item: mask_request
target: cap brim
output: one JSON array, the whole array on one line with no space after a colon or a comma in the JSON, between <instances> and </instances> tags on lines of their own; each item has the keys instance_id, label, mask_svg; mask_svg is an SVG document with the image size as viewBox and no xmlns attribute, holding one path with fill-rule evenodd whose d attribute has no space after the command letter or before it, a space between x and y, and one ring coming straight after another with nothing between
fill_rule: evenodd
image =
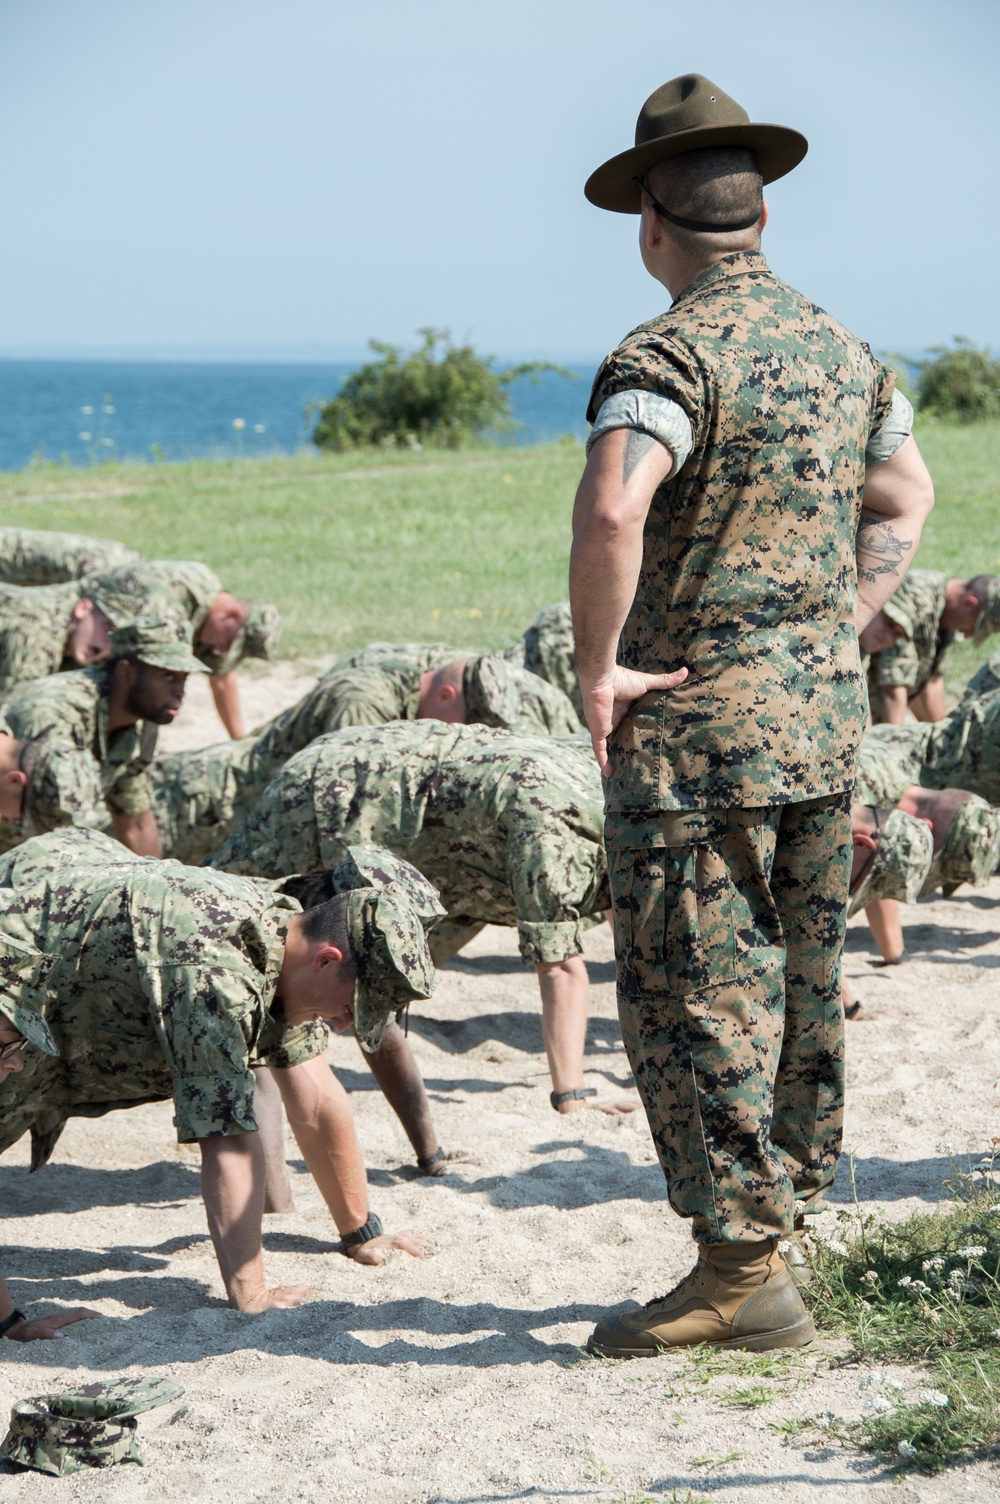
<instances>
[{"instance_id":1,"label":"cap brim","mask_svg":"<svg viewBox=\"0 0 1000 1504\"><path fill-rule=\"evenodd\" d=\"M55 1056L59 1053L53 1037L43 1016L35 1010L14 1004L0 996L0 1010L31 1045L49 1055Z\"/></svg>"},{"instance_id":2,"label":"cap brim","mask_svg":"<svg viewBox=\"0 0 1000 1504\"><path fill-rule=\"evenodd\" d=\"M763 182L767 184L784 176L800 163L808 151L807 139L794 129L775 125L749 123L745 125L707 125L653 139L617 155L600 166L587 180L584 190L586 198L597 207L619 213L638 213L641 206L640 189L632 180L660 162L689 151L707 147L739 146L754 151L759 161Z\"/></svg>"},{"instance_id":3,"label":"cap brim","mask_svg":"<svg viewBox=\"0 0 1000 1504\"><path fill-rule=\"evenodd\" d=\"M891 599L881 608L886 617L895 625L902 629L908 640L912 639L913 625L910 616L904 611L895 605Z\"/></svg>"}]
</instances>

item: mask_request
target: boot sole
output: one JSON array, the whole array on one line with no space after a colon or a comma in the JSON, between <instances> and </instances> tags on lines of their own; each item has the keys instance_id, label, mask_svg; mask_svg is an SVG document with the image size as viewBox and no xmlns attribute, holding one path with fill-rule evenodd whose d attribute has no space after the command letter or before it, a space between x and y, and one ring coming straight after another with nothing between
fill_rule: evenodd
<instances>
[{"instance_id":1,"label":"boot sole","mask_svg":"<svg viewBox=\"0 0 1000 1504\"><path fill-rule=\"evenodd\" d=\"M674 1346L659 1343L655 1348L645 1347L630 1348L620 1347L603 1347L590 1340L585 1350L591 1355L603 1358L622 1359L657 1356L684 1351L686 1346L706 1346L721 1350L740 1350L758 1352L809 1345L817 1336L812 1318L789 1327L716 1342L709 1341L702 1344L681 1344Z\"/></svg>"}]
</instances>

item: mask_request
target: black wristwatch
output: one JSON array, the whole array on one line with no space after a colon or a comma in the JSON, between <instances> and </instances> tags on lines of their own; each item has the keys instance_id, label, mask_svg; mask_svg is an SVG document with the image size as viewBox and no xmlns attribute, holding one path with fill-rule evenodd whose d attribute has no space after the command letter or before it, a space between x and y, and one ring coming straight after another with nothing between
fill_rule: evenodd
<instances>
[{"instance_id":1,"label":"black wristwatch","mask_svg":"<svg viewBox=\"0 0 1000 1504\"><path fill-rule=\"evenodd\" d=\"M21 1312L15 1309L9 1316L0 1321L0 1338L6 1337L8 1333L16 1324L27 1321L27 1317Z\"/></svg>"},{"instance_id":2,"label":"black wristwatch","mask_svg":"<svg viewBox=\"0 0 1000 1504\"><path fill-rule=\"evenodd\" d=\"M341 1244L344 1251L352 1249L376 1238L383 1234L383 1227L377 1214L371 1213L365 1223L358 1229L341 1235Z\"/></svg>"}]
</instances>

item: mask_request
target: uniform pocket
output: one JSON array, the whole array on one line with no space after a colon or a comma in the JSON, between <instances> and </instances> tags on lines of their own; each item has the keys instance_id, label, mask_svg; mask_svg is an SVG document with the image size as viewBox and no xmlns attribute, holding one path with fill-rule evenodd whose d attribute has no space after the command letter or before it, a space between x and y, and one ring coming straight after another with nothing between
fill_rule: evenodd
<instances>
[{"instance_id":1,"label":"uniform pocket","mask_svg":"<svg viewBox=\"0 0 1000 1504\"><path fill-rule=\"evenodd\" d=\"M702 844L690 846L608 850L608 858L614 908L616 953L623 987L682 996L735 981L737 974L733 887L724 858L716 845Z\"/></svg>"}]
</instances>

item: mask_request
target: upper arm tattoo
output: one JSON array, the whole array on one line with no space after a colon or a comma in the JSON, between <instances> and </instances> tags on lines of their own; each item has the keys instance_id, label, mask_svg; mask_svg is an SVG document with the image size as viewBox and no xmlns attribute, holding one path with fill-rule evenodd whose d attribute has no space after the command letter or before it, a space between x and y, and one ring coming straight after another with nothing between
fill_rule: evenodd
<instances>
[{"instance_id":1,"label":"upper arm tattoo","mask_svg":"<svg viewBox=\"0 0 1000 1504\"><path fill-rule=\"evenodd\" d=\"M862 511L856 532L856 550L858 579L870 583L882 574L900 575L905 554L913 548L913 541L898 537L889 522L873 514Z\"/></svg>"},{"instance_id":2,"label":"upper arm tattoo","mask_svg":"<svg viewBox=\"0 0 1000 1504\"><path fill-rule=\"evenodd\" d=\"M638 465L651 448L656 445L659 441L643 431L628 428L622 468L622 483L625 485Z\"/></svg>"}]
</instances>

